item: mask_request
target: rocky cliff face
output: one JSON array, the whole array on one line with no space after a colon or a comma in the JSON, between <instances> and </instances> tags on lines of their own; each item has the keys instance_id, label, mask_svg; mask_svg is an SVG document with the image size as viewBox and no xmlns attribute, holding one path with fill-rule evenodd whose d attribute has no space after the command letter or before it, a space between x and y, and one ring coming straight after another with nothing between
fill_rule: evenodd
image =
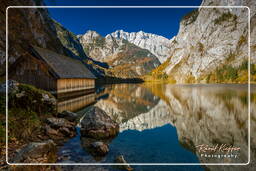
<instances>
[{"instance_id":1,"label":"rocky cliff face","mask_svg":"<svg viewBox=\"0 0 256 171\"><path fill-rule=\"evenodd\" d=\"M12 8L8 10L8 22L9 54L8 62L10 64L14 63L17 59L23 55L28 55L27 51L29 45L34 45L52 50L56 52L61 54L65 54L65 50L58 38L56 30L49 15L47 9L14 9ZM0 72L2 75L5 70L5 37L5 10L7 6L17 6L26 5L30 6L37 5L43 5L41 0L37 1L29 0L20 1L16 0L10 1L5 0L1 1L0 16L0 59Z\"/></svg>"},{"instance_id":2,"label":"rocky cliff face","mask_svg":"<svg viewBox=\"0 0 256 171\"><path fill-rule=\"evenodd\" d=\"M118 30L114 32L106 36L108 36L110 35L117 39L124 39L131 43L135 44L136 45L141 48L146 49L148 50L158 58L161 63L163 63L170 55L170 46L171 40L170 40L166 38L165 37L150 33L146 33L142 31L136 32L131 32L131 33L123 31L124 30Z\"/></svg>"},{"instance_id":3,"label":"rocky cliff face","mask_svg":"<svg viewBox=\"0 0 256 171\"><path fill-rule=\"evenodd\" d=\"M59 23L57 21L53 20L54 25L56 29L57 35L62 44L66 49L69 55L70 56L75 57L81 59L86 59L87 57L83 50L83 48L75 34L74 34L68 30Z\"/></svg>"},{"instance_id":4,"label":"rocky cliff face","mask_svg":"<svg viewBox=\"0 0 256 171\"><path fill-rule=\"evenodd\" d=\"M156 56L149 51L141 48L131 43L124 39L118 39L110 35L103 37L94 31L87 31L87 33L83 35L79 35L78 37L87 55L93 59L102 62L106 62L110 67L107 71L107 75L112 76L124 78L132 78L141 76L146 74L159 65L160 63Z\"/></svg>"},{"instance_id":5,"label":"rocky cliff face","mask_svg":"<svg viewBox=\"0 0 256 171\"><path fill-rule=\"evenodd\" d=\"M172 39L171 49L168 60L158 68L154 72L165 73L176 80L177 83L196 82L221 82L226 81L244 82L248 81L246 63L248 59L248 8L234 8L230 9L216 8L199 8L184 16L180 23L180 28L177 36ZM251 7L251 22L255 22L255 11L256 2L249 0L245 1L233 0L229 0L225 1L221 0L214 1L208 0L202 1L202 6L229 6L235 5L239 6L243 5ZM255 53L255 25L251 25L251 38L252 62L256 62ZM255 71L255 65L251 68ZM242 64L246 64L243 67ZM219 72L223 74L218 74Z\"/></svg>"}]
</instances>

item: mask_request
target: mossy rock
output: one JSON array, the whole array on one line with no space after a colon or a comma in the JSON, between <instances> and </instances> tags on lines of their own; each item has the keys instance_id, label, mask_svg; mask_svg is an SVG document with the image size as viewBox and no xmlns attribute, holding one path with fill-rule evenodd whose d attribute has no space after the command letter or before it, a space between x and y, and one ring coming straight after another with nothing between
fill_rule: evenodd
<instances>
[{"instance_id":1,"label":"mossy rock","mask_svg":"<svg viewBox=\"0 0 256 171\"><path fill-rule=\"evenodd\" d=\"M43 114L52 113L56 111L56 101L55 97L48 92L43 90L38 89L35 87L31 85L23 84L19 84L18 86L18 90L14 92L9 93L9 108L22 108L28 111L33 111L38 113L39 114Z\"/></svg>"}]
</instances>

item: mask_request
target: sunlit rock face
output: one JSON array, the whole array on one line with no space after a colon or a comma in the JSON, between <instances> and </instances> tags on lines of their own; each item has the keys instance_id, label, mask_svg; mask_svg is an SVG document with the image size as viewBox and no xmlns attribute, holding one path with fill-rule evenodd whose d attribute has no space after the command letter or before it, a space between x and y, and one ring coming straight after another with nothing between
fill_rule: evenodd
<instances>
[{"instance_id":1,"label":"sunlit rock face","mask_svg":"<svg viewBox=\"0 0 256 171\"><path fill-rule=\"evenodd\" d=\"M124 78L133 78L138 77L144 75L148 73L153 69L160 65L158 58L152 53L148 50L135 45L135 44L131 43L125 39L121 38L117 38L110 34L109 34L104 37L99 34L95 31L88 30L84 35L78 35L78 38L86 54L91 58L98 61L107 63L109 66L107 73L107 75L112 76Z\"/></svg>"},{"instance_id":2,"label":"sunlit rock face","mask_svg":"<svg viewBox=\"0 0 256 171\"><path fill-rule=\"evenodd\" d=\"M136 32L131 32L131 33L123 31L124 30L118 30L106 36L110 36L110 35L119 40L122 39L124 39L131 43L135 44L136 45L141 48L146 49L148 50L158 58L161 63L163 63L169 56L170 46L171 40L168 39L162 36L150 33L146 33L142 31Z\"/></svg>"},{"instance_id":3,"label":"sunlit rock face","mask_svg":"<svg viewBox=\"0 0 256 171\"><path fill-rule=\"evenodd\" d=\"M243 61L248 60L248 35L249 37L248 28L248 8L234 8L230 9L226 8L203 8L203 7L184 16L180 23L179 33L172 39L171 48L168 60L160 68L164 68L162 71L173 77L178 83L188 82L192 80L196 82L203 82L207 80L206 76L217 69L222 67L225 65L230 65L233 67L237 67L241 65ZM247 6L251 8L251 14L250 18L251 26L250 32L251 36L251 59L254 64L256 61L255 55L256 53L256 48L255 40L256 34L255 30L256 10L255 11L256 1L250 0L240 1L242 0L219 0L215 1L211 0L204 0L201 5L204 6Z\"/></svg>"}]
</instances>

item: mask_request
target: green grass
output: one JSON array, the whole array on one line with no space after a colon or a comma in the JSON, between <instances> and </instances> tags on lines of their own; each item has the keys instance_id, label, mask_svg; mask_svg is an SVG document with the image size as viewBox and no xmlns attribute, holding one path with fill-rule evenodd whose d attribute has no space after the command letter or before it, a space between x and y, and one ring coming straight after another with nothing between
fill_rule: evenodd
<instances>
[{"instance_id":1,"label":"green grass","mask_svg":"<svg viewBox=\"0 0 256 171\"><path fill-rule=\"evenodd\" d=\"M28 111L20 108L12 108L8 110L9 121L8 119L9 125L9 134L10 138L15 138L21 141L22 141L26 142L30 140L34 134L34 132L36 132L40 129L41 123L41 121L39 117L36 113L32 111Z\"/></svg>"},{"instance_id":2,"label":"green grass","mask_svg":"<svg viewBox=\"0 0 256 171\"><path fill-rule=\"evenodd\" d=\"M20 84L17 91L9 94L9 102L8 106L9 106L8 114L9 132L10 138L14 138L22 142L28 142L33 140L36 136L40 134L41 128L44 123L43 120L51 114L55 114L56 110L56 105L43 101L42 100L42 94L47 94L50 98L53 97L49 92L42 90L38 89L31 85L24 84ZM4 111L5 98L1 98L0 103L1 111ZM21 97L17 97L20 92L24 95ZM0 127L0 133L5 130Z\"/></svg>"}]
</instances>

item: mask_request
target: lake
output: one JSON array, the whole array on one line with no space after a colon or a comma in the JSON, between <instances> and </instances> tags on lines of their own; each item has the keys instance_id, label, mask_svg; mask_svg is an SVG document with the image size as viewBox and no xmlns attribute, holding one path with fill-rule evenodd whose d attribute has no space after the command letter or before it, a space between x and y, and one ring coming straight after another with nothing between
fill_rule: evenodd
<instances>
[{"instance_id":1,"label":"lake","mask_svg":"<svg viewBox=\"0 0 256 171\"><path fill-rule=\"evenodd\" d=\"M105 157L99 158L95 158L89 154L83 144L86 138L80 137L79 126L77 128L77 136L71 139L61 146L58 152L59 158L59 162L78 163L113 163L116 156L123 155L126 161L130 163L246 163L248 160L248 85L238 85L234 84L230 85L220 84L198 85L146 84L118 84L101 87L94 93L58 102L58 111L68 110L76 112L82 116L91 105L97 106L104 110L113 119L120 124L120 132L117 137L111 140L109 147L110 151ZM251 97L251 114L253 129L255 131L256 92L252 88ZM159 166L153 166L145 170L158 170ZM194 166L193 169L204 170L203 166ZM108 166L103 166L109 170L115 170L115 168ZM181 170L189 170L189 166L178 169ZM132 166L139 169L143 170L141 166ZM251 144L256 144L253 138ZM166 170L162 166L160 170Z\"/></svg>"}]
</instances>

